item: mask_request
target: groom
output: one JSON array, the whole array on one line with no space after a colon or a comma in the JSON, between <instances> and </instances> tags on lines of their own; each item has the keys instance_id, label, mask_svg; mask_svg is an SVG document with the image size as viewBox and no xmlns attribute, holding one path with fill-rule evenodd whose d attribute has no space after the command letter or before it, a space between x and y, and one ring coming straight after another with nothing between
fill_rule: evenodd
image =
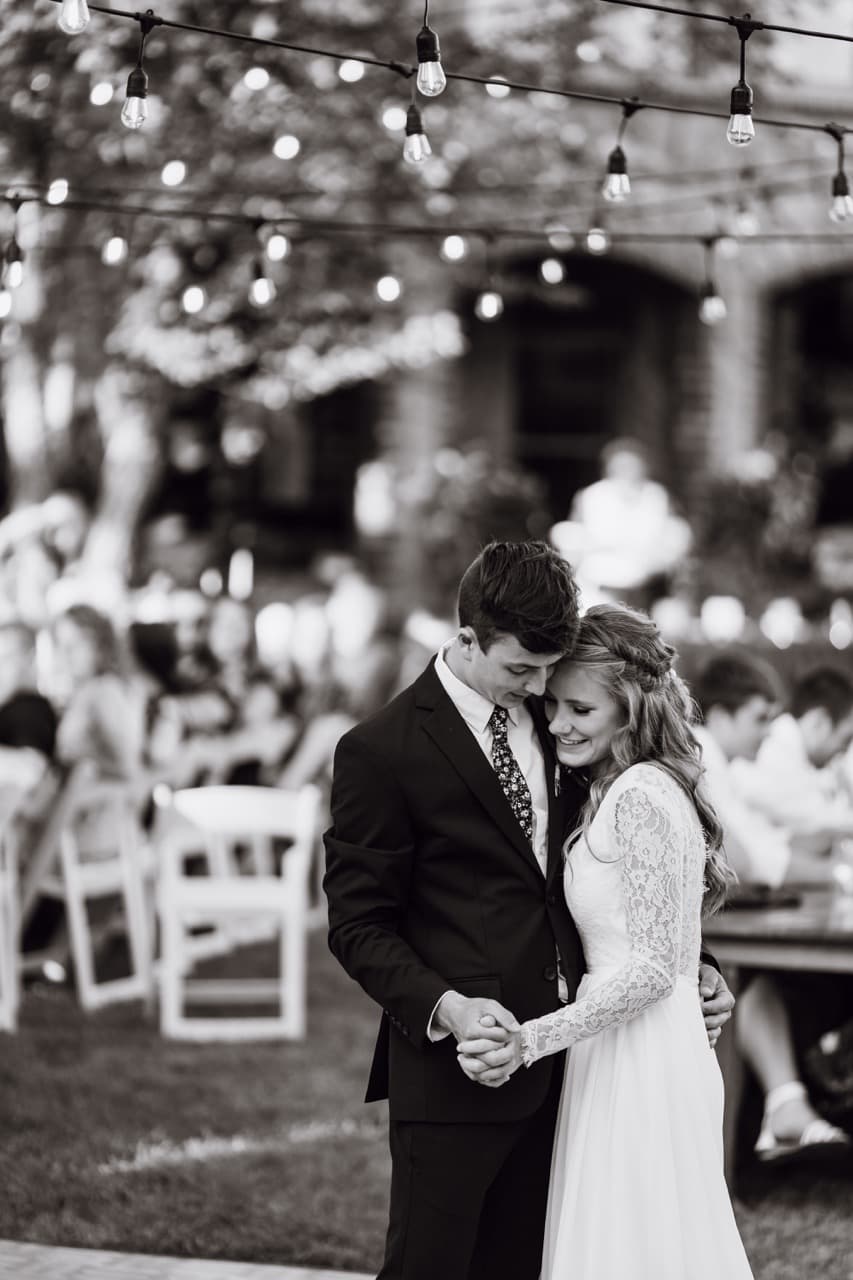
<instances>
[{"instance_id":1,"label":"groom","mask_svg":"<svg viewBox=\"0 0 853 1280\"><path fill-rule=\"evenodd\" d=\"M584 967L581 944L563 898L561 844L577 820L585 794L574 778L559 773L541 702L548 674L575 641L578 617L577 592L568 564L543 542L490 543L467 570L458 589L459 630L415 682L382 711L344 735L335 756L331 828L326 836L330 945L340 963L384 1009L366 1099L389 1098L392 1175L390 1218L381 1280L531 1280L539 1275L552 1143L563 1072L563 1054L545 1058L498 1089L480 1088L461 1073L454 1048L488 1018L509 1029L573 999ZM703 972L704 1010L709 1030L725 1022L733 1001L715 969Z\"/></svg>"}]
</instances>

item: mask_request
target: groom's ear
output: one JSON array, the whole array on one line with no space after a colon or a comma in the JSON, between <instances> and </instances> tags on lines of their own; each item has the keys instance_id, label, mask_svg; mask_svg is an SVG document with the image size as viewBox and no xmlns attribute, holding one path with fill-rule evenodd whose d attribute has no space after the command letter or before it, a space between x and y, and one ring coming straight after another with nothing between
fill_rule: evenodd
<instances>
[{"instance_id":1,"label":"groom's ear","mask_svg":"<svg viewBox=\"0 0 853 1280\"><path fill-rule=\"evenodd\" d=\"M476 634L471 626L464 626L457 632L457 640L462 657L466 660L470 660L478 645Z\"/></svg>"}]
</instances>

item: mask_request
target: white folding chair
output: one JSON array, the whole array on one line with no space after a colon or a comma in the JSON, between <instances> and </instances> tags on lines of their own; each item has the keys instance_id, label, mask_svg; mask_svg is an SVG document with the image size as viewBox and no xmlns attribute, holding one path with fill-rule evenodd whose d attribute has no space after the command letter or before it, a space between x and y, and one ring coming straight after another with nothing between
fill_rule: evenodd
<instances>
[{"instance_id":1,"label":"white folding chair","mask_svg":"<svg viewBox=\"0 0 853 1280\"><path fill-rule=\"evenodd\" d=\"M0 796L0 1030L9 1032L17 1030L17 1019L20 997L20 986L18 956L19 912L18 905L17 862L15 839L16 835L16 810L21 797L20 791L4 791Z\"/></svg>"},{"instance_id":2,"label":"white folding chair","mask_svg":"<svg viewBox=\"0 0 853 1280\"><path fill-rule=\"evenodd\" d=\"M96 781L79 787L67 812L58 835L60 874L42 878L40 893L61 899L65 905L78 999L85 1010L93 1010L115 1001L152 998L154 988L151 922L146 903L145 881L148 870L139 817L139 786L129 781ZM119 978L97 981L95 969L95 950L87 909L89 902L116 894L121 898L132 973Z\"/></svg>"},{"instance_id":3,"label":"white folding chair","mask_svg":"<svg viewBox=\"0 0 853 1280\"><path fill-rule=\"evenodd\" d=\"M307 897L309 876L318 821L319 791L311 785L291 792L264 787L211 786L182 790L160 799L160 867L158 906L161 930L160 987L161 1030L166 1037L196 1040L242 1040L300 1038L305 1034ZM214 952L277 934L279 938L279 972L276 978L215 979L190 976L195 961ZM186 1006L199 1003L252 1004L275 1002L275 1012L266 1016L240 1017L187 1015ZM208 874L187 874L186 859L203 854ZM276 874L273 841L291 841L281 857L281 874ZM241 868L235 851L239 845L248 849L248 866Z\"/></svg>"}]
</instances>

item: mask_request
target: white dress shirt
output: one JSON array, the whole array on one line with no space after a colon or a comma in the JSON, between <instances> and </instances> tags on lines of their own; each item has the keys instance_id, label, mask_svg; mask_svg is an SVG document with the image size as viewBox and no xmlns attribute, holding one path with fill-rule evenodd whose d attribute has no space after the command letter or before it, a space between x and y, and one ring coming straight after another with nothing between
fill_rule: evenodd
<instances>
[{"instance_id":1,"label":"white dress shirt","mask_svg":"<svg viewBox=\"0 0 853 1280\"><path fill-rule=\"evenodd\" d=\"M769 820L794 835L807 835L817 832L849 828L853 815L850 804L832 770L817 768L809 758L800 725L791 714L783 714L775 720L754 761L737 760L731 763L739 793Z\"/></svg>"},{"instance_id":2,"label":"white dress shirt","mask_svg":"<svg viewBox=\"0 0 853 1280\"><path fill-rule=\"evenodd\" d=\"M548 849L548 798L545 763L540 742L530 714L523 705L508 710L507 740L530 789L533 819L532 848L544 878L547 873ZM452 642L448 641L436 655L435 670L437 677L491 765L493 735L488 723L496 705L468 686L451 671L445 656ZM443 995L431 1013L427 1031L428 1039L434 1042L445 1039L449 1032L433 1028L433 1020ZM569 992L564 977L558 965L558 984L560 998L565 1001Z\"/></svg>"},{"instance_id":3,"label":"white dress shirt","mask_svg":"<svg viewBox=\"0 0 853 1280\"><path fill-rule=\"evenodd\" d=\"M791 846L784 831L770 823L764 815L752 806L739 790L736 774L716 740L707 729L701 726L693 726L693 732L702 747L702 759L709 798L723 827L723 846L730 864L743 880L777 887L783 883L791 860Z\"/></svg>"}]
</instances>

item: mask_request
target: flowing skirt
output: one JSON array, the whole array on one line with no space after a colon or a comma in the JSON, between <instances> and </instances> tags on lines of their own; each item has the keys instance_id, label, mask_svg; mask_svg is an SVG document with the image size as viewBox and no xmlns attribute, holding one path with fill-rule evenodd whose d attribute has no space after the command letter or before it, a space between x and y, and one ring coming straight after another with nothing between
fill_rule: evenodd
<instances>
[{"instance_id":1,"label":"flowing skirt","mask_svg":"<svg viewBox=\"0 0 853 1280\"><path fill-rule=\"evenodd\" d=\"M674 993L624 1024L579 1042L570 1049L556 1132L546 1226L542 1280L751 1280L752 1275L735 1221L723 1172L723 1084L715 1054L708 1043L695 982L679 977ZM609 975L605 972L586 975L578 993L582 996Z\"/></svg>"}]
</instances>

